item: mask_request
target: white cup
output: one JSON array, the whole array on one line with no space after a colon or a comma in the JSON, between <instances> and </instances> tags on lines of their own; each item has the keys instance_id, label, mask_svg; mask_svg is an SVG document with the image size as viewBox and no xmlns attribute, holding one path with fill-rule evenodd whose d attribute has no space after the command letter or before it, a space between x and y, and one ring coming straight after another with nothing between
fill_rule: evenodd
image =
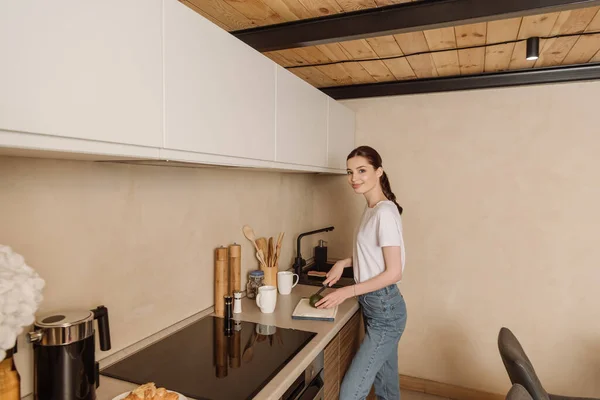
<instances>
[{"instance_id":1,"label":"white cup","mask_svg":"<svg viewBox=\"0 0 600 400\"><path fill-rule=\"evenodd\" d=\"M272 313L274 312L277 300L277 291L275 286L262 286L258 288L258 293L256 297L256 303L260 309L262 313Z\"/></svg>"},{"instance_id":2,"label":"white cup","mask_svg":"<svg viewBox=\"0 0 600 400\"><path fill-rule=\"evenodd\" d=\"M293 287L297 285L299 281L299 276L296 274L289 271L282 271L277 273L277 282L279 293L283 295L289 295ZM294 277L296 278L294 283Z\"/></svg>"}]
</instances>

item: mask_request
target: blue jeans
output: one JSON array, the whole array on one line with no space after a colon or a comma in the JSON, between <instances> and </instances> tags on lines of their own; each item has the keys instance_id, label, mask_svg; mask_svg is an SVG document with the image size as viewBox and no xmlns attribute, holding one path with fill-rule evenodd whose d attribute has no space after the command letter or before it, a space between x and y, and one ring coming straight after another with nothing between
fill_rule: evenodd
<instances>
[{"instance_id":1,"label":"blue jeans","mask_svg":"<svg viewBox=\"0 0 600 400\"><path fill-rule=\"evenodd\" d=\"M365 399L374 383L376 398L387 400L400 400L400 394L398 364L398 344L406 325L407 315L405 302L397 286L393 284L379 290L359 296L359 302L363 313L366 335L343 380L340 391L340 400L354 400Z\"/></svg>"}]
</instances>

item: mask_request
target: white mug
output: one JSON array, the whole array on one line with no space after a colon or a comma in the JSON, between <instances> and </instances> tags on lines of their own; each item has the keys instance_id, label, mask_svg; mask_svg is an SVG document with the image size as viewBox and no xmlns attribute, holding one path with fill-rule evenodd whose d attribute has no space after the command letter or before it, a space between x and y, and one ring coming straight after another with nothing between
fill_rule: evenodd
<instances>
[{"instance_id":1,"label":"white mug","mask_svg":"<svg viewBox=\"0 0 600 400\"><path fill-rule=\"evenodd\" d=\"M283 295L290 295L292 288L296 286L299 282L299 278L298 274L293 273L289 271L282 271L277 273L277 282L279 293ZM296 278L294 283L294 277Z\"/></svg>"},{"instance_id":2,"label":"white mug","mask_svg":"<svg viewBox=\"0 0 600 400\"><path fill-rule=\"evenodd\" d=\"M256 297L256 303L260 309L262 313L272 313L274 312L277 300L277 291L275 286L262 286L258 288L258 293Z\"/></svg>"}]
</instances>

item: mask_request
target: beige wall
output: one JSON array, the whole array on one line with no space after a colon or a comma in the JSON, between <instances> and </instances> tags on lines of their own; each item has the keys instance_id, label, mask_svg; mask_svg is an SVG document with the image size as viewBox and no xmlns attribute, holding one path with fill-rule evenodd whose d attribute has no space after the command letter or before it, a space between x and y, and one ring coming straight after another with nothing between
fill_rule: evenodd
<instances>
[{"instance_id":1,"label":"beige wall","mask_svg":"<svg viewBox=\"0 0 600 400\"><path fill-rule=\"evenodd\" d=\"M321 227L321 223L313 224L312 192L314 176L306 174L289 174L208 168L194 169L7 157L0 157L0 243L11 246L47 281L40 312L76 307L91 308L104 303L109 309L113 349L109 354L213 305L213 253L216 246L242 243L242 284L246 282L246 272L257 265L251 250L252 246L243 236L241 228L245 224L251 225L259 236L276 236L280 230L286 231L280 268L290 267L293 256L294 240L298 233ZM31 392L31 347L21 340L17 361L22 378L23 394ZM303 255L310 255L310 240L305 240ZM97 353L97 359L104 358L108 353Z\"/></svg>"},{"instance_id":2,"label":"beige wall","mask_svg":"<svg viewBox=\"0 0 600 400\"><path fill-rule=\"evenodd\" d=\"M393 97L349 101L345 103L357 112L357 144L370 144L381 152L393 189L405 211L403 217L407 255L405 275L401 288L408 304L408 324L399 349L400 373L505 394L510 385L496 346L499 327L508 326L522 342L547 390L565 394L600 396L600 250L598 232L600 225L600 129L598 122L600 82ZM320 177L315 205L334 197L349 207L328 205L315 209L316 215L331 215L334 225L353 229L365 202L355 198L343 180ZM351 253L351 235L329 242L342 257Z\"/></svg>"},{"instance_id":3,"label":"beige wall","mask_svg":"<svg viewBox=\"0 0 600 400\"><path fill-rule=\"evenodd\" d=\"M597 228L600 224L600 129L596 120L600 83L588 83L346 101L357 113L357 143L374 145L382 154L393 188L405 209L404 220L407 261L402 289L409 308L408 326L399 350L400 367L403 374L501 393L508 389L508 380L498 354L496 340L500 326L510 327L521 340L548 390L568 394L600 396L600 312ZM89 308L105 303L110 309L114 352L212 304L213 248L235 242L243 244L243 272L255 267L250 245L241 234L241 226L248 222L261 235L276 235L279 230L286 230L282 259L292 261L293 241L299 232L335 224L335 231L319 236L328 241L330 257L349 256L353 231L364 204L339 177L226 170L131 166L86 162L0 157L0 243L13 246L47 281L42 312L74 305ZM19 359L25 394L31 386L28 346L21 341ZM311 254L311 240L305 239L303 255Z\"/></svg>"}]
</instances>

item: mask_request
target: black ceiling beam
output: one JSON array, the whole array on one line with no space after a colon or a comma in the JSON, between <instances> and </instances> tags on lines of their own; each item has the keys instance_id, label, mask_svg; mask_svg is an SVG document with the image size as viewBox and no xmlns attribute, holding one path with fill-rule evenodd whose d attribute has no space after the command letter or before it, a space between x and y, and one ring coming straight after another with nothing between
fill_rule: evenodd
<instances>
[{"instance_id":1,"label":"black ceiling beam","mask_svg":"<svg viewBox=\"0 0 600 400\"><path fill-rule=\"evenodd\" d=\"M434 78L366 84L321 88L320 90L336 100L428 93L468 90L517 86L593 80L600 80L600 63L569 66L550 67L526 70L511 71L452 77Z\"/></svg>"},{"instance_id":2,"label":"black ceiling beam","mask_svg":"<svg viewBox=\"0 0 600 400\"><path fill-rule=\"evenodd\" d=\"M351 12L231 32L233 35L252 47L261 52L308 46L424 30L529 15L600 5L600 0L423 0L419 1Z\"/></svg>"}]
</instances>

